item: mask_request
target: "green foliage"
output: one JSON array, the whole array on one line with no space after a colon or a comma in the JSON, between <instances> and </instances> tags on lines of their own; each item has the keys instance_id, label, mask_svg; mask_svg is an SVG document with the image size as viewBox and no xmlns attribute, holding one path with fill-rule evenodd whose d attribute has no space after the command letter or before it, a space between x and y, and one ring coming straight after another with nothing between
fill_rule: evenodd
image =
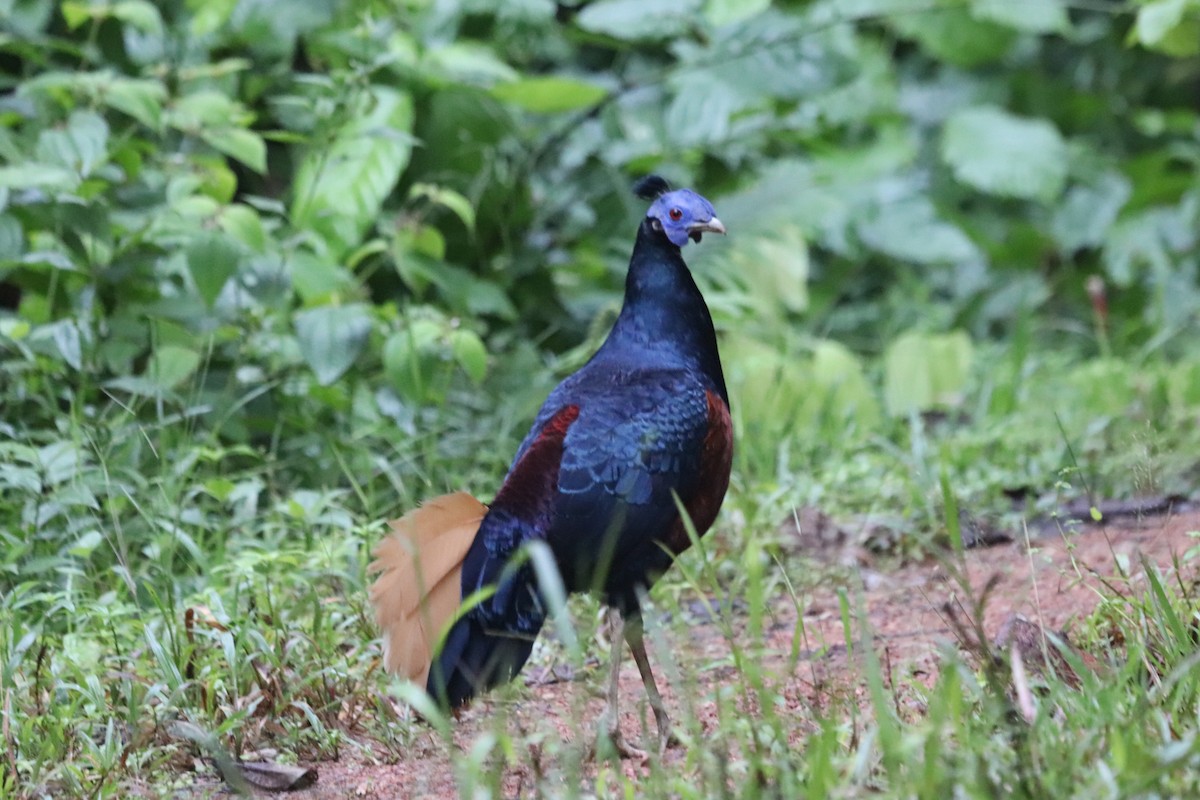
<instances>
[{"instance_id":1,"label":"green foliage","mask_svg":"<svg viewBox=\"0 0 1200 800\"><path fill-rule=\"evenodd\" d=\"M592 106L605 97L607 93L603 87L581 81L558 77L539 77L498 84L492 90L493 96L533 112L550 113L559 113Z\"/></svg>"},{"instance_id":2,"label":"green foliage","mask_svg":"<svg viewBox=\"0 0 1200 800\"><path fill-rule=\"evenodd\" d=\"M378 519L452 486L491 493L534 409L557 378L581 362L612 318L641 202L628 195L633 178L652 169L711 197L732 235L686 250L721 331L738 439L733 504L763 537L798 504L892 520L872 546L925 553L943 537L940 475L963 502L996 515L1047 512L1080 493L1194 493L1200 378L1193 347L1200 306L1197 0L1081 4L1051 0L929 0L474 2L0 0L0 595L0 699L5 703L0 792L111 796L203 747L235 753L270 742L293 754L326 757L356 736L402 751L412 726L388 727L377 703L363 573ZM1005 761L999 714L965 672L949 672L929 704L929 717L881 754L838 719L813 719L802 765L770 707L760 729L723 697L733 747L699 756L700 789L656 772L660 793L688 796L746 781L728 766L740 746L784 795L874 787L886 777L897 794L997 793L988 773L972 774L971 745ZM1109 773L1123 787L1143 768L1166 794L1180 786L1150 714L1131 718L1116 702L1092 721L1110 738L1140 724ZM718 554L712 581L734 581L760 612L788 575L763 565L767 543L751 537L743 555ZM491 786L490 754L514 746L503 730L479 746L463 773ZM1103 753L1054 751L1090 782ZM766 692L752 652L738 659L748 686ZM923 777L902 768L929 752ZM624 786L606 772L596 786Z\"/></svg>"},{"instance_id":3,"label":"green foliage","mask_svg":"<svg viewBox=\"0 0 1200 800\"><path fill-rule=\"evenodd\" d=\"M1130 36L1140 43L1174 56L1188 56L1200 53L1200 4L1192 0L1146 0L1138 10L1135 24Z\"/></svg>"},{"instance_id":4,"label":"green foliage","mask_svg":"<svg viewBox=\"0 0 1200 800\"><path fill-rule=\"evenodd\" d=\"M942 145L943 157L953 170L957 179L986 193L1016 198L1052 202L1058 198L1067 175L1066 145L1054 127L1044 120L1029 121L1017 118L997 108L984 106L962 109L946 121Z\"/></svg>"},{"instance_id":5,"label":"green foliage","mask_svg":"<svg viewBox=\"0 0 1200 800\"><path fill-rule=\"evenodd\" d=\"M941 408L953 408L961 405L972 367L973 355L972 343L963 331L957 331L946 334L934 335L910 332L901 335L890 343L884 355L884 385L885 401L890 414L904 415Z\"/></svg>"},{"instance_id":6,"label":"green foliage","mask_svg":"<svg viewBox=\"0 0 1200 800\"><path fill-rule=\"evenodd\" d=\"M291 190L292 197L291 220L296 227L320 234L331 258L337 260L362 241L364 231L378 216L383 200L391 193L408 163L411 150L410 136L414 119L410 96L386 87L374 87L368 96L339 110L345 121L330 137L316 140L300 162Z\"/></svg>"}]
</instances>

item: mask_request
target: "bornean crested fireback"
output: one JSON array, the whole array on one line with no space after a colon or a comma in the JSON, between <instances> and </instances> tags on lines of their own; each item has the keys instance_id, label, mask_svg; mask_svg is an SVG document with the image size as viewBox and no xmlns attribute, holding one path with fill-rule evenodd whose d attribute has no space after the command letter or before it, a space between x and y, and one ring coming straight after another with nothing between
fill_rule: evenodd
<instances>
[{"instance_id":1,"label":"bornean crested fireback","mask_svg":"<svg viewBox=\"0 0 1200 800\"><path fill-rule=\"evenodd\" d=\"M639 598L691 542L679 507L684 508L696 534L704 534L714 521L729 483L733 444L728 397L710 312L680 252L707 232L726 233L710 202L690 189L671 190L663 179L651 175L634 187L640 197L652 201L638 228L627 276L622 309L608 337L589 361L550 393L515 456L497 495L486 506L464 491L436 498L391 524L392 533L377 546L371 570L380 574L370 592L384 637L385 667L422 684L443 707L456 708L477 694L512 678L527 661L548 608L529 560L517 557L525 543L539 539L549 547L568 592L596 592L607 605L616 643L623 636L636 659L664 748L670 737L670 723L654 680L643 641ZM616 712L619 653L614 650L605 731L622 754L638 754L621 739Z\"/></svg>"}]
</instances>

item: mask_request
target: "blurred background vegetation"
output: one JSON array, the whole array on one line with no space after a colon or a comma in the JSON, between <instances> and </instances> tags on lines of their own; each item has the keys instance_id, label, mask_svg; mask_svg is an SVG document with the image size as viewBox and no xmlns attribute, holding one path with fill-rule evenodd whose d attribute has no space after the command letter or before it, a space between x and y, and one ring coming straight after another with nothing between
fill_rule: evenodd
<instances>
[{"instance_id":1,"label":"blurred background vegetation","mask_svg":"<svg viewBox=\"0 0 1200 800\"><path fill-rule=\"evenodd\" d=\"M48 640L81 665L119 646L96 638L106 627L160 644L155 669L181 664L180 609L197 598L232 615L294 568L300 590L350 597L339 618L301 604L308 623L371 636L361 610L362 567L378 518L460 484L487 498L543 395L592 351L616 311L641 202L629 193L633 179L653 170L712 199L731 236L686 248L719 327L739 439L731 520L770 529L804 504L857 519L868 543L888 552L918 552L943 536L942 480L980 514L1048 513L1068 499L1149 495L1195 497L1200 449L1200 0L510 0L116 0L0 0L0 586L5 596L5 687Z\"/></svg>"},{"instance_id":2,"label":"blurred background vegetation","mask_svg":"<svg viewBox=\"0 0 1200 800\"><path fill-rule=\"evenodd\" d=\"M194 2L4 0L0 151L0 344L7 438L59 440L66 408L107 420L97 437L174 414L219 446L246 445L288 463L287 485L324 484L347 463L370 484L369 455L349 446L373 423L391 427L395 454L456 409L506 408L519 428L549 384L586 354L615 311L640 202L629 196L631 179L654 169L713 198L733 237L688 250L719 321L741 433L770 442L886 433L886 419L939 409L980 416L1021 406L1031 352L1051 350L1084 371L1061 366L1110 413L1124 412L1134 393L1176 411L1200 394L1200 376L1161 365L1194 351L1198 304L1200 3L1027 0L855 0L787 3L674 0L396 2L226 0ZM152 437L116 435L101 443L133 467L155 457ZM741 465L756 475L780 467L774 448L747 447ZM338 463L329 442L344 442L360 461ZM429 448L455 447L440 422ZM997 340L1015 347L1013 358L992 358ZM964 395L973 377L983 379L983 394ZM499 441L491 475L508 452Z\"/></svg>"}]
</instances>

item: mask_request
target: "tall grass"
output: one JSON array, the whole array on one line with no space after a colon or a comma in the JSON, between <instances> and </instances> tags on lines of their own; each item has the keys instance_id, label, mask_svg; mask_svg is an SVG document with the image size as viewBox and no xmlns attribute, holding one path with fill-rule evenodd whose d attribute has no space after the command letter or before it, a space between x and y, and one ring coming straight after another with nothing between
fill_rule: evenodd
<instances>
[{"instance_id":1,"label":"tall grass","mask_svg":"<svg viewBox=\"0 0 1200 800\"><path fill-rule=\"evenodd\" d=\"M1098 598L1097 612L1077 628L1078 643L1112 668L1071 682L1034 676L1032 722L1013 709L1011 671L954 651L941 653L937 679L930 687L892 665L870 629L859 576L791 552L778 525L801 505L818 505L856 534L889 519L889 557L945 552L958 539L959 509L1007 521L1039 514L1081 491L1064 484L1063 470L1098 496L1174 490L1194 467L1199 435L1189 395L1171 377L1186 368L1153 363L1147 373L1092 373L1035 353L1032 366L979 377L978 387L1006 397L1003 414L980 401L971 420L899 419L872 430L842 431L838 416L819 416L785 436L755 427L750 387L735 387L740 433L733 487L717 529L687 553L649 596L647 640L684 746L636 767L598 751L594 717L611 653L594 600L573 597L536 651L531 668L570 664L567 737L556 720L527 716L543 691L519 681L490 695L466 727L419 705L419 695L383 677L366 601L365 566L383 520L427 495L462 485L487 498L514 447L528 409L518 402L489 407L465 392L403 424L352 404L325 429L264 440L263 446L224 445L198 398L66 406L48 425L5 428L0 495L0 790L6 796L119 797L132 790L161 795L238 758L263 752L281 760L353 759L382 765L409 760L415 742L435 738L463 795L500 796L514 789L550 796L728 797L965 796L1186 796L1197 791L1197 707L1195 552L1165 571L1136 562ZM1084 379L1127 379L1143 405L1133 419L1118 416L1108 390L1065 407L1047 400ZM813 590L839 585L840 641L819 641L804 624ZM649 744L655 732L639 690L621 697L641 722L625 736ZM829 675L822 660L841 647L845 666ZM43 411L58 404L47 382Z\"/></svg>"}]
</instances>

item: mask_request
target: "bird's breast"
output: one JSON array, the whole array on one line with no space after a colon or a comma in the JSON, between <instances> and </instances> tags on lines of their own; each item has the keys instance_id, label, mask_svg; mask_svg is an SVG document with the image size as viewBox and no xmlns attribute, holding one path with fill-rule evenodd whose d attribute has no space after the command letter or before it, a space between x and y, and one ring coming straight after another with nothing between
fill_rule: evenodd
<instances>
[{"instance_id":1,"label":"bird's breast","mask_svg":"<svg viewBox=\"0 0 1200 800\"><path fill-rule=\"evenodd\" d=\"M681 499L697 535L703 535L711 526L721 506L729 484L733 450L732 426L729 407L725 400L711 389L706 391L707 401L707 428L701 447L697 482L689 497ZM665 543L674 554L682 553L691 543L684 523L681 518L671 529Z\"/></svg>"}]
</instances>

